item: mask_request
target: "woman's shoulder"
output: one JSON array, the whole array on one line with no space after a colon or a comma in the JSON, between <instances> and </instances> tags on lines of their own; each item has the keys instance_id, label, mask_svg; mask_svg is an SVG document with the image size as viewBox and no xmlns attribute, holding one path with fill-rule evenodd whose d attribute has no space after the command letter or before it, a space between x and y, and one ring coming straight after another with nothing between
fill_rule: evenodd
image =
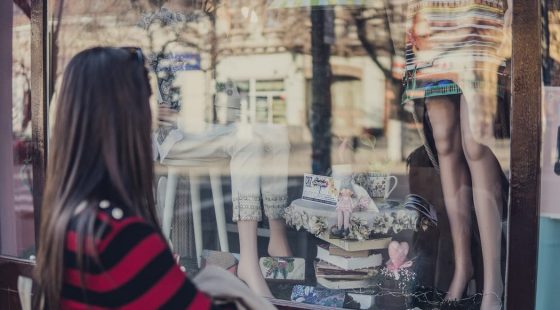
<instances>
[{"instance_id":1,"label":"woman's shoulder","mask_svg":"<svg viewBox=\"0 0 560 310\"><path fill-rule=\"evenodd\" d=\"M86 217L90 223L93 218L96 226L92 239L88 233L83 240L84 259L78 265L77 249L72 244L80 243L69 234L67 247L65 253L65 287L62 293L64 299L81 304L109 308L123 308L138 309L142 308L157 309L161 308L174 309L209 309L212 301L196 289L177 265L167 243L156 228L140 217L133 214L124 207L109 201L99 201L94 209L91 205L75 217L82 222ZM80 265L86 276L83 283L79 272ZM161 292L168 292L162 296Z\"/></svg>"},{"instance_id":2,"label":"woman's shoulder","mask_svg":"<svg viewBox=\"0 0 560 310\"><path fill-rule=\"evenodd\" d=\"M167 244L155 228L142 218L131 213L124 207L106 200L102 200L94 204L89 201L87 207L72 218L67 232L65 248L65 263L68 268L79 268L79 253L83 251L86 264L85 270L90 273L96 274L108 271L120 266L120 262L126 259L139 262L149 260L145 253L147 252L159 254L166 249Z\"/></svg>"},{"instance_id":3,"label":"woman's shoulder","mask_svg":"<svg viewBox=\"0 0 560 310\"><path fill-rule=\"evenodd\" d=\"M139 243L143 239L152 235L158 235L155 228L142 218L134 214L125 206L113 202L109 200L101 200L97 201L82 202L76 209L76 211L69 224L67 240L67 243L77 243L79 236L83 236L86 242L89 238L94 244L98 251L103 251L106 245L112 243L120 246L133 245Z\"/></svg>"},{"instance_id":4,"label":"woman's shoulder","mask_svg":"<svg viewBox=\"0 0 560 310\"><path fill-rule=\"evenodd\" d=\"M148 225L148 223L142 218L138 216L133 213L125 206L112 202L108 200L102 200L97 203L96 214L96 220L101 221L113 228L124 228L128 226L133 224L140 225Z\"/></svg>"},{"instance_id":5,"label":"woman's shoulder","mask_svg":"<svg viewBox=\"0 0 560 310\"><path fill-rule=\"evenodd\" d=\"M98 205L96 217L96 221L103 223L104 231L97 231L98 236L103 236L101 239L101 244L115 244L121 247L131 247L143 242L144 239L149 238L159 237L155 228L144 219L130 211L127 207L107 200L101 200Z\"/></svg>"}]
</instances>

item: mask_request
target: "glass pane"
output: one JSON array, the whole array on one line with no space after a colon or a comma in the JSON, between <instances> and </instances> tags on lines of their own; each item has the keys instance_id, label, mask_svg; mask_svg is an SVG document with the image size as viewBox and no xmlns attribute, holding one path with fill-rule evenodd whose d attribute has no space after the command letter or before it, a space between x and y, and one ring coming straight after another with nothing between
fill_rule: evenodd
<instances>
[{"instance_id":1,"label":"glass pane","mask_svg":"<svg viewBox=\"0 0 560 310\"><path fill-rule=\"evenodd\" d=\"M31 258L35 253L34 219L32 190L33 184L32 164L31 119L31 93L30 84L31 74L30 69L31 59L30 20L19 7L13 4L12 65L9 69L12 74L11 110L1 116L3 122L11 122L11 132L12 148L11 161L2 163L2 174L7 172L12 178L12 183L3 185L12 195L2 198L2 208L0 208L0 254L22 258Z\"/></svg>"},{"instance_id":2,"label":"glass pane","mask_svg":"<svg viewBox=\"0 0 560 310\"><path fill-rule=\"evenodd\" d=\"M53 1L48 16L61 28L52 36L55 86L69 59L83 49L100 45L141 47L147 58L153 90L154 134L157 203L163 231L191 275L207 264L217 264L237 274L257 293L291 301L348 308L431 308L442 304L444 299L461 299L463 304L499 305L502 300L507 196L509 188L509 62L511 43L504 1L442 1L409 1L395 0L332 1L233 0L213 1ZM165 104L174 110L171 124L156 121Z\"/></svg>"},{"instance_id":3,"label":"glass pane","mask_svg":"<svg viewBox=\"0 0 560 310\"><path fill-rule=\"evenodd\" d=\"M560 256L560 243L557 238L560 231L560 211L558 200L557 190L560 183L560 79L560 29L560 5L552 1L542 1L543 13L543 77L544 87L542 108L544 112L543 131L541 183L541 212L539 238L537 297L536 309L542 310L554 307L556 289L560 283L560 269L554 258Z\"/></svg>"},{"instance_id":4,"label":"glass pane","mask_svg":"<svg viewBox=\"0 0 560 310\"><path fill-rule=\"evenodd\" d=\"M281 96L274 96L272 99L272 107L273 119L273 123L278 124L286 124L286 103L283 97Z\"/></svg>"},{"instance_id":5,"label":"glass pane","mask_svg":"<svg viewBox=\"0 0 560 310\"><path fill-rule=\"evenodd\" d=\"M256 97L256 122L263 123L267 123L269 118L269 98L266 96L260 96Z\"/></svg>"}]
</instances>

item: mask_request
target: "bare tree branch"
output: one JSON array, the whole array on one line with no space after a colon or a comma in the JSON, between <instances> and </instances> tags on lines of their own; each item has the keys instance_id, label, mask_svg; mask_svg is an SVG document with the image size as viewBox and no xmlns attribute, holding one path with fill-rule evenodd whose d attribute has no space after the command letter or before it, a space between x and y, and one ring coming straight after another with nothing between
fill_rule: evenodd
<instances>
[{"instance_id":1,"label":"bare tree branch","mask_svg":"<svg viewBox=\"0 0 560 310\"><path fill-rule=\"evenodd\" d=\"M390 38L389 50L391 57L391 63L393 62L392 60L394 56L395 54L396 56L396 51L391 30L389 16L389 2L386 0L384 2L384 18L383 16L385 30L388 35L389 40Z\"/></svg>"},{"instance_id":2,"label":"bare tree branch","mask_svg":"<svg viewBox=\"0 0 560 310\"><path fill-rule=\"evenodd\" d=\"M379 59L378 48L368 39L367 32L367 21L373 19L372 17L361 17L362 10L353 11L351 14L355 22L357 35L362 46L368 55L376 65L383 73L386 79L390 80L393 83L400 83L399 79L394 78L392 71L393 64L396 53L395 47L393 43L387 8L385 7L383 16L376 16L376 18L383 18L383 29L391 42L388 45L389 50L388 50L390 61L389 67L384 66Z\"/></svg>"},{"instance_id":3,"label":"bare tree branch","mask_svg":"<svg viewBox=\"0 0 560 310\"><path fill-rule=\"evenodd\" d=\"M367 37L366 20L359 17L357 13L353 13L352 15L354 19L356 26L358 38L360 41L364 49L373 61L379 68L382 71L386 78L391 78L391 70L383 66L380 62L378 58L379 56L376 49L370 42Z\"/></svg>"}]
</instances>

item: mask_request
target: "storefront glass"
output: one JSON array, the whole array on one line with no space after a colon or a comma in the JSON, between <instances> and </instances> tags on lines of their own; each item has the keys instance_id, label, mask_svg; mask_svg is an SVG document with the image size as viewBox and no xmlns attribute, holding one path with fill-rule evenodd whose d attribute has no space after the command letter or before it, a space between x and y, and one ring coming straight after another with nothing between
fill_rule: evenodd
<instances>
[{"instance_id":1,"label":"storefront glass","mask_svg":"<svg viewBox=\"0 0 560 310\"><path fill-rule=\"evenodd\" d=\"M441 305L443 299L459 299L460 306L483 303L487 309L501 305L504 279L509 163L509 63L511 44L505 1L418 1L412 0L264 1L221 0L209 1L55 1L48 1L50 61L54 90L69 59L81 50L95 46L138 46L147 55L153 89L154 135L157 203L163 231L191 275L207 264L217 264L240 276L256 293L299 303L350 308L430 309ZM56 90L50 111L56 106ZM173 117L162 120L162 112Z\"/></svg>"},{"instance_id":2,"label":"storefront glass","mask_svg":"<svg viewBox=\"0 0 560 310\"><path fill-rule=\"evenodd\" d=\"M556 298L560 276L560 268L556 263L555 259L560 253L560 206L557 193L560 183L560 78L560 4L553 1L542 1L543 23L543 83L543 134L542 149L543 157L541 177L541 210L539 240L539 254L537 294L537 309L550 309L556 307Z\"/></svg>"},{"instance_id":3,"label":"storefront glass","mask_svg":"<svg viewBox=\"0 0 560 310\"><path fill-rule=\"evenodd\" d=\"M2 102L12 103L8 105L3 105L0 115L2 126L2 141L11 141L11 148L7 147L3 151L2 157L6 160L1 163L2 174L2 194L0 194L0 254L20 258L29 258L35 253L34 228L33 195L32 155L33 145L31 139L31 97L30 82L31 78L30 67L31 60L30 19L21 9L13 4L13 19L11 67L7 68L2 67L3 72L11 72L12 86L11 92L5 92L8 96L2 98Z\"/></svg>"}]
</instances>

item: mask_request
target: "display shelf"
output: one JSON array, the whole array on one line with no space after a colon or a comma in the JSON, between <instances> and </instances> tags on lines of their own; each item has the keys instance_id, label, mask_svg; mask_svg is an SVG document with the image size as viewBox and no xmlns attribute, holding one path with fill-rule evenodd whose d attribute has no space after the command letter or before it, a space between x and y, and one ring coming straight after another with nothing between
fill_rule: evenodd
<instances>
[{"instance_id":1,"label":"display shelf","mask_svg":"<svg viewBox=\"0 0 560 310\"><path fill-rule=\"evenodd\" d=\"M352 212L350 234L351 239L362 240L391 236L405 230L417 231L420 225L421 219L418 211L402 207L398 202L392 203L379 204L380 212L366 210L365 211ZM337 215L335 207L325 204L301 199L297 199L292 202L290 206L286 209L285 215L286 223L290 226L298 230L303 229L316 236L321 236L323 239L327 237L329 229L337 224Z\"/></svg>"}]
</instances>

